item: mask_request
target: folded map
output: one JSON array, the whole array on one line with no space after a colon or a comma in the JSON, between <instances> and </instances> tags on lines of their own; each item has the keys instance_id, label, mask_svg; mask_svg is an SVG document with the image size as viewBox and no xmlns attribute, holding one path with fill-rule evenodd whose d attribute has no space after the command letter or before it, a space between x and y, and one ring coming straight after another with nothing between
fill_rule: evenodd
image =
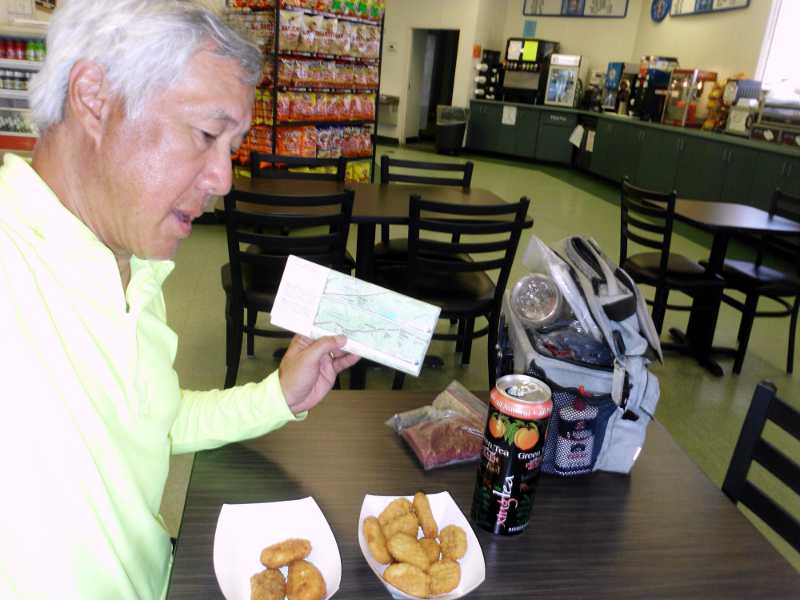
<instances>
[{"instance_id":1,"label":"folded map","mask_svg":"<svg viewBox=\"0 0 800 600\"><path fill-rule=\"evenodd\" d=\"M315 339L327 335L345 335L348 339L345 350L397 370L416 376L420 371L440 314L440 308L313 263L295 256L289 256L271 313L272 325Z\"/></svg>"}]
</instances>

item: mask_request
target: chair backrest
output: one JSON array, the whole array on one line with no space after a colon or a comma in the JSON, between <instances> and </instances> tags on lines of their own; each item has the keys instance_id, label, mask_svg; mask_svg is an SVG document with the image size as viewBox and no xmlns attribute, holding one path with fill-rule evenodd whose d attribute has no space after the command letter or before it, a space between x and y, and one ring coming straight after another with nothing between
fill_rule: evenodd
<instances>
[{"instance_id":1,"label":"chair backrest","mask_svg":"<svg viewBox=\"0 0 800 600\"><path fill-rule=\"evenodd\" d=\"M449 276L457 272L495 272L495 303L499 307L509 276L526 218L530 200L524 197L515 203L496 205L461 205L425 200L418 195L412 195L409 208L408 273L410 288L413 296L414 283L422 273L440 275L444 287ZM462 258L467 253L471 260L467 261Z\"/></svg>"},{"instance_id":2,"label":"chair backrest","mask_svg":"<svg viewBox=\"0 0 800 600\"><path fill-rule=\"evenodd\" d=\"M659 275L663 277L667 271L674 219L676 192L662 193L633 186L625 177L622 182L620 203L621 211L620 252L619 264L622 265L628 256L628 241L660 252Z\"/></svg>"},{"instance_id":3,"label":"chair backrest","mask_svg":"<svg viewBox=\"0 0 800 600\"><path fill-rule=\"evenodd\" d=\"M294 179L332 181L345 181L346 171L346 158L311 158L288 156L251 152L250 165L251 175L256 178L277 179Z\"/></svg>"},{"instance_id":4,"label":"chair backrest","mask_svg":"<svg viewBox=\"0 0 800 600\"><path fill-rule=\"evenodd\" d=\"M354 193L351 189L336 194L300 197L262 194L257 197L248 196L243 201L234 191L225 197L225 220L234 296L242 293L242 266L247 265L256 272L260 268L269 273L282 273L288 256L293 254L327 267L344 272L349 272L346 261L346 247L352 210Z\"/></svg>"},{"instance_id":5,"label":"chair backrest","mask_svg":"<svg viewBox=\"0 0 800 600\"><path fill-rule=\"evenodd\" d=\"M773 254L791 263L796 267L800 267L797 263L797 257L800 253L800 236L782 236L778 234L768 234L762 236L755 262L760 266L766 254ZM774 191L771 201L769 211L770 216L777 216L800 223L800 197L789 194L778 188Z\"/></svg>"},{"instance_id":6,"label":"chair backrest","mask_svg":"<svg viewBox=\"0 0 800 600\"><path fill-rule=\"evenodd\" d=\"M765 424L768 420L792 436L795 444L800 440L800 413L779 398L775 386L765 380L757 386L726 474L722 489L731 500L742 503L800 552L800 522L790 513L748 478L748 472L753 460L784 484L796 494L800 496L800 466L762 437Z\"/></svg>"},{"instance_id":7,"label":"chair backrest","mask_svg":"<svg viewBox=\"0 0 800 600\"><path fill-rule=\"evenodd\" d=\"M470 188L474 165L471 161L464 163L439 163L396 159L383 155L381 159L381 183L412 183L426 185L443 185ZM456 177L443 177L420 173L418 171L435 171L460 174Z\"/></svg>"}]
</instances>

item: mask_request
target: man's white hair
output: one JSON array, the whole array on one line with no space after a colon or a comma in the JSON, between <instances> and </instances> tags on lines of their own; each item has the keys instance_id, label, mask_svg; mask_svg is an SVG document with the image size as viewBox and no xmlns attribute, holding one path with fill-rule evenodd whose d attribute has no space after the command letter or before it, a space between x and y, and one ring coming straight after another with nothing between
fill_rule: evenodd
<instances>
[{"instance_id":1,"label":"man's white hair","mask_svg":"<svg viewBox=\"0 0 800 600\"><path fill-rule=\"evenodd\" d=\"M103 66L112 93L124 101L128 118L140 116L148 99L180 78L190 58L198 51L206 47L217 54L230 59L240 66L242 80L251 85L258 83L263 63L262 53L255 44L223 22L215 12L194 0L62 0L50 21L47 37L47 56L42 69L32 80L30 98L33 119L42 134L63 120L70 73L77 60L89 60Z\"/></svg>"}]
</instances>

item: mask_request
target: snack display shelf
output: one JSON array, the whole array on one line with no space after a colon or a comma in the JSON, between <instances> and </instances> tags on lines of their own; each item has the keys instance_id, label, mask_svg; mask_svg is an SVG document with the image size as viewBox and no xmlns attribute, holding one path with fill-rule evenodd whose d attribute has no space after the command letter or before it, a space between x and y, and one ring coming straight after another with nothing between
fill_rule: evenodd
<instances>
[{"instance_id":1,"label":"snack display shelf","mask_svg":"<svg viewBox=\"0 0 800 600\"><path fill-rule=\"evenodd\" d=\"M349 148L349 155L344 157L348 163L367 163L366 169L354 166L352 177L348 165L347 181L367 181L374 177L376 110L320 110L292 110L291 103L300 101L324 104L334 99L337 104L342 96L353 96L353 103L367 102L376 103L380 85L383 27L383 2L375 0L381 7L381 19L345 15L330 11L286 5L292 2L273 1L274 6L264 6L253 9L231 8L238 0L227 0L228 11L239 24L259 36L266 60L263 79L257 91L253 112L253 127L241 147L232 157L237 170L244 171L252 151L277 154L323 158L345 153ZM329 27L332 20L347 24L343 40L317 44L316 31L322 31L323 21ZM289 99L290 107L287 112L283 95L309 95L305 98ZM316 112L328 117L320 120ZM298 71L301 65L310 71ZM286 117L292 114L297 120L290 120Z\"/></svg>"},{"instance_id":2,"label":"snack display shelf","mask_svg":"<svg viewBox=\"0 0 800 600\"><path fill-rule=\"evenodd\" d=\"M363 87L357 88L344 88L322 87L313 87L291 86L279 85L277 89L280 92L316 93L329 93L352 94L374 94L378 92L377 88L367 88ZM261 89L267 89L271 90L273 86L265 86Z\"/></svg>"},{"instance_id":3,"label":"snack display shelf","mask_svg":"<svg viewBox=\"0 0 800 600\"><path fill-rule=\"evenodd\" d=\"M308 58L320 60L333 60L339 62L356 63L363 64L374 65L380 62L379 58L358 57L346 55L327 54L292 50L291 51L283 50L279 50L278 55L279 58Z\"/></svg>"},{"instance_id":4,"label":"snack display shelf","mask_svg":"<svg viewBox=\"0 0 800 600\"><path fill-rule=\"evenodd\" d=\"M17 69L39 71L42 67L44 62L34 61L10 59L0 59L0 68L7 69Z\"/></svg>"},{"instance_id":5,"label":"snack display shelf","mask_svg":"<svg viewBox=\"0 0 800 600\"><path fill-rule=\"evenodd\" d=\"M32 134L0 131L0 150L17 151L21 151L28 152L32 151L39 136Z\"/></svg>"},{"instance_id":6,"label":"snack display shelf","mask_svg":"<svg viewBox=\"0 0 800 600\"><path fill-rule=\"evenodd\" d=\"M342 127L355 126L371 125L375 124L375 120L352 120L348 121L320 120L309 120L297 121L281 120L277 122L279 127L284 126L323 126L321 127L330 126Z\"/></svg>"},{"instance_id":7,"label":"snack display shelf","mask_svg":"<svg viewBox=\"0 0 800 600\"><path fill-rule=\"evenodd\" d=\"M361 24L366 24L380 27L382 21L380 20L351 16L328 12L296 7L282 7L280 11L289 11L297 13L301 13L314 16L322 16L326 18L333 18ZM261 9L264 10L274 10L272 9Z\"/></svg>"},{"instance_id":8,"label":"snack display shelf","mask_svg":"<svg viewBox=\"0 0 800 600\"><path fill-rule=\"evenodd\" d=\"M21 100L28 100L29 96L29 92L26 90L22 90L0 89L0 99Z\"/></svg>"}]
</instances>

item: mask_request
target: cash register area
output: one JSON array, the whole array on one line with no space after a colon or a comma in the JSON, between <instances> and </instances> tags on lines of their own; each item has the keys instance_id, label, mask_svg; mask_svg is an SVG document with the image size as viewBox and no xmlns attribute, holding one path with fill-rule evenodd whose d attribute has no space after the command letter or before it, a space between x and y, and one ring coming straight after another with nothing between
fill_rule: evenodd
<instances>
[{"instance_id":1,"label":"cash register area","mask_svg":"<svg viewBox=\"0 0 800 600\"><path fill-rule=\"evenodd\" d=\"M787 321L782 319L760 319L754 327L741 375L712 376L689 357L667 353L664 364L652 368L660 381L661 397L655 417L718 487L721 483L757 382L767 378L777 385L782 397L795 404L800 396L800 370L789 376L785 371ZM531 233L550 245L572 233L592 236L610 257L616 259L619 249L619 189L571 168L518 162L462 154L457 160L471 159L475 164L472 187L489 189L510 202L524 195L531 198L530 214L534 220L533 228L524 232L510 280L514 282L527 272L521 261ZM220 267L228 261L225 231L222 225L196 225L191 236L182 245L176 257L177 267L165 284L169 325L180 335L176 366L183 388L209 389L222 387L225 374L225 298L220 282ZM419 378L406 377L404 389L428 392L431 399L454 378L470 389L486 390L486 338L475 341L470 366L462 366L452 343L433 341L429 352L445 359L443 369L424 368ZM173 536L178 531L193 455L174 456L161 511ZM256 337L255 357L242 357L237 384L260 380L279 366L272 354L282 341ZM672 250L696 259L707 257L711 237L677 223ZM417 160L449 160L423 145L377 147L377 154ZM739 315L723 304L716 332L715 345L735 346ZM393 372L384 367L368 368L367 389L391 390ZM790 547L764 528L760 527L799 571L800 560ZM671 327L685 327L688 313L667 312L664 333ZM778 441L793 455L800 453L787 435ZM352 229L349 242L351 253L355 254L356 230ZM733 361L721 363L729 374ZM348 386L347 375L342 380L343 388Z\"/></svg>"}]
</instances>

